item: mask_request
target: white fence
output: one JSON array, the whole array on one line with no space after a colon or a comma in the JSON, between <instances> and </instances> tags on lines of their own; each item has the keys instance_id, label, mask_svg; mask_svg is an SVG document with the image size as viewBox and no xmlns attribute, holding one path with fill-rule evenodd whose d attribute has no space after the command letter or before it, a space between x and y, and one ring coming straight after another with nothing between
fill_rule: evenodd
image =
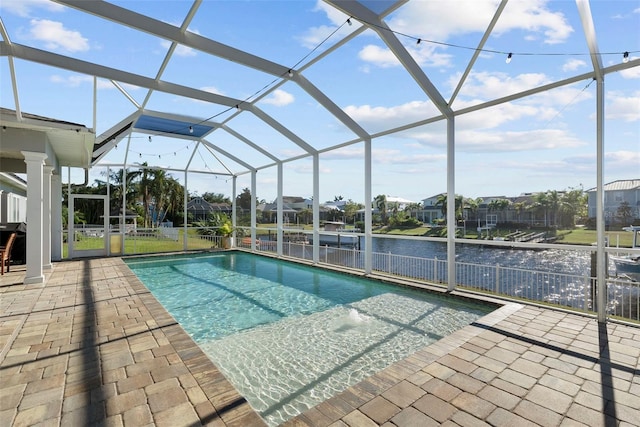
<instances>
[{"instance_id":1,"label":"white fence","mask_svg":"<svg viewBox=\"0 0 640 427\"><path fill-rule=\"evenodd\" d=\"M494 265L456 262L456 285L461 288L498 296L503 296L573 309L595 314L595 279L587 275L567 274L532 270ZM188 228L186 242L183 228L167 228L161 229L138 229L133 232L118 234L116 230L111 230L111 235L116 234L124 239L124 254L128 255L191 250L226 249L230 243L227 238L217 235L214 228ZM374 252L372 256L372 269L374 273L445 286L448 281L447 261L443 259L429 258ZM607 278L607 308L609 315L640 322L640 283L618 278ZM320 246L319 263L363 271L365 267L365 252L355 247L341 248L327 245ZM291 239L282 243L283 256L313 261L313 246L304 240ZM276 254L277 244L269 235L255 241L256 251ZM237 237L234 246L251 250L252 242L250 237Z\"/></svg>"},{"instance_id":2,"label":"white fence","mask_svg":"<svg viewBox=\"0 0 640 427\"><path fill-rule=\"evenodd\" d=\"M595 313L595 279L589 276L538 271L494 265L494 266L470 263L456 262L456 283L458 287L492 295L501 296L568 308L589 313ZM447 260L398 255L390 253L372 253L372 269L375 273L443 285L448 282ZM640 283L612 277L607 279L607 310L609 315L640 322ZM320 246L319 263L364 271L364 251L353 248L349 249L326 246ZM283 242L283 256L309 260L313 260L313 246L306 244ZM275 242L257 242L255 248L259 251L276 253ZM238 247L251 248L250 241L243 245L240 241Z\"/></svg>"}]
</instances>

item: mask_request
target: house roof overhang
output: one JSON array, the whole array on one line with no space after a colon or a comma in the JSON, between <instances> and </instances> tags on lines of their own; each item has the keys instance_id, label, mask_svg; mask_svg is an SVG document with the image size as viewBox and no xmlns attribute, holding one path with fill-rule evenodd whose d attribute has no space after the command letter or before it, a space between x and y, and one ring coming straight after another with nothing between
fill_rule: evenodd
<instances>
[{"instance_id":1,"label":"house roof overhang","mask_svg":"<svg viewBox=\"0 0 640 427\"><path fill-rule=\"evenodd\" d=\"M25 173L26 167L22 151L29 151L47 154L46 164L55 168L65 166L81 168L86 168L90 167L95 135L92 129L88 128L84 125L26 113L18 113L14 110L0 108L0 123L2 127L2 150L0 156L3 172Z\"/></svg>"}]
</instances>

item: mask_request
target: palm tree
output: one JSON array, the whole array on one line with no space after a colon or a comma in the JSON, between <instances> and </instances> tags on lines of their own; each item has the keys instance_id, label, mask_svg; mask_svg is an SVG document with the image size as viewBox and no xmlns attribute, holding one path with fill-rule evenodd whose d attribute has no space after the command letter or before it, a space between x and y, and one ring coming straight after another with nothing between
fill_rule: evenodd
<instances>
[{"instance_id":1,"label":"palm tree","mask_svg":"<svg viewBox=\"0 0 640 427\"><path fill-rule=\"evenodd\" d=\"M455 218L460 220L463 216L463 203L464 197L461 195L456 195L454 204L455 208ZM446 219L447 211L447 196L444 192L438 196L436 201L435 206L440 206L442 214Z\"/></svg>"},{"instance_id":2,"label":"palm tree","mask_svg":"<svg viewBox=\"0 0 640 427\"><path fill-rule=\"evenodd\" d=\"M553 221L550 225L554 226L557 225L557 221L558 217L559 209L561 202L559 193L555 190L547 191L547 195L548 205L551 211Z\"/></svg>"},{"instance_id":3,"label":"palm tree","mask_svg":"<svg viewBox=\"0 0 640 427\"><path fill-rule=\"evenodd\" d=\"M182 211L184 206L184 188L176 178L170 177L167 183L166 194L165 211L165 215L170 214L173 218L184 215Z\"/></svg>"},{"instance_id":4,"label":"palm tree","mask_svg":"<svg viewBox=\"0 0 640 427\"><path fill-rule=\"evenodd\" d=\"M126 201L125 208L129 208L135 203L137 192L135 182L140 175L140 171L131 171L127 169L120 169L115 171L110 171L109 180L114 185L111 191L111 198L110 205L116 210L122 207L123 181L126 188Z\"/></svg>"},{"instance_id":5,"label":"palm tree","mask_svg":"<svg viewBox=\"0 0 640 427\"><path fill-rule=\"evenodd\" d=\"M473 199L471 198L465 198L463 201L463 210L467 208L472 215L473 213L473 216L477 217L478 210L484 199L480 198Z\"/></svg>"},{"instance_id":6,"label":"palm tree","mask_svg":"<svg viewBox=\"0 0 640 427\"><path fill-rule=\"evenodd\" d=\"M516 213L518 222L521 222L521 215L524 210L525 212L526 206L525 202L517 202L513 204L513 207Z\"/></svg>"},{"instance_id":7,"label":"palm tree","mask_svg":"<svg viewBox=\"0 0 640 427\"><path fill-rule=\"evenodd\" d=\"M414 212L416 216L416 219L418 219L418 213L423 207L422 203L409 203L411 204L407 204L404 210L409 213L409 217L413 217L412 216Z\"/></svg>"},{"instance_id":8,"label":"palm tree","mask_svg":"<svg viewBox=\"0 0 640 427\"><path fill-rule=\"evenodd\" d=\"M510 202L508 199L493 199L488 205L488 207L489 211L504 212L505 209L509 206Z\"/></svg>"},{"instance_id":9,"label":"palm tree","mask_svg":"<svg viewBox=\"0 0 640 427\"><path fill-rule=\"evenodd\" d=\"M586 217L587 203L587 196L582 189L571 189L564 193L560 201L561 223L562 226L572 227L576 224L576 219L582 217Z\"/></svg>"},{"instance_id":10,"label":"palm tree","mask_svg":"<svg viewBox=\"0 0 640 427\"><path fill-rule=\"evenodd\" d=\"M447 196L445 193L441 193L443 194L438 195L436 201L434 205L436 206L440 206L441 211L442 215L446 218L447 210Z\"/></svg>"},{"instance_id":11,"label":"palm tree","mask_svg":"<svg viewBox=\"0 0 640 427\"><path fill-rule=\"evenodd\" d=\"M150 189L152 184L151 174L149 169L147 167L147 162L144 162L141 166L141 170L136 172L139 178L138 185L138 192L139 196L142 200L143 208L143 227L148 228L150 227L149 212L149 207L151 200L151 193Z\"/></svg>"},{"instance_id":12,"label":"palm tree","mask_svg":"<svg viewBox=\"0 0 640 427\"><path fill-rule=\"evenodd\" d=\"M374 198L374 204L375 206L378 210L381 216L382 223L385 224L387 223L387 202L386 195L382 194L379 195Z\"/></svg>"},{"instance_id":13,"label":"palm tree","mask_svg":"<svg viewBox=\"0 0 640 427\"><path fill-rule=\"evenodd\" d=\"M150 173L151 177L150 188L149 187L151 201L153 204L153 208L155 215L151 215L151 221L152 227L157 227L162 221L166 215L165 205L168 204L165 195L167 191L169 178L165 170L151 170Z\"/></svg>"},{"instance_id":14,"label":"palm tree","mask_svg":"<svg viewBox=\"0 0 640 427\"><path fill-rule=\"evenodd\" d=\"M534 203L532 207L534 209L537 211L542 211L544 214L544 226L547 227L547 215L549 203L548 197L546 191L545 193L541 192L534 195L533 197Z\"/></svg>"}]
</instances>

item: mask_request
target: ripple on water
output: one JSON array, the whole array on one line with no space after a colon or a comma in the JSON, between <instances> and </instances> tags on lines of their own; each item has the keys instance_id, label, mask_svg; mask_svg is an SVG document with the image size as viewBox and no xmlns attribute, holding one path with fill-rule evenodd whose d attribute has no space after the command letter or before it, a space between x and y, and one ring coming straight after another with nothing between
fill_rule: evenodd
<instances>
[{"instance_id":1,"label":"ripple on water","mask_svg":"<svg viewBox=\"0 0 640 427\"><path fill-rule=\"evenodd\" d=\"M277 425L338 393L398 360L474 321L485 313L470 309L451 308L438 302L387 293L346 305L336 307L320 312L288 318L216 340L199 343L203 349L239 391L270 425Z\"/></svg>"}]
</instances>

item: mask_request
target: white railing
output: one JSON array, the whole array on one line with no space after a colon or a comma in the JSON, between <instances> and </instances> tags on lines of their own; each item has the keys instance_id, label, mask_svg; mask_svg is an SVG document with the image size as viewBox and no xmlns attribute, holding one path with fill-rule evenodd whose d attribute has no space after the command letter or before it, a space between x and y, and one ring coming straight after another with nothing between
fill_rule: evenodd
<instances>
[{"instance_id":1,"label":"white railing","mask_svg":"<svg viewBox=\"0 0 640 427\"><path fill-rule=\"evenodd\" d=\"M122 255L121 247L124 247L124 255L133 255L181 251L186 250L203 250L228 248L227 239L215 234L215 228L202 228L190 227L187 231L186 246L184 239L184 228L180 227L139 228L122 231L117 227L112 227L108 234L110 240L109 244L111 255ZM76 231L76 247L80 246L81 250L85 246L90 247L91 241L104 238L104 228L86 226ZM82 239L82 246L78 243L80 235ZM62 234L67 235L67 229Z\"/></svg>"},{"instance_id":2,"label":"white railing","mask_svg":"<svg viewBox=\"0 0 640 427\"><path fill-rule=\"evenodd\" d=\"M595 314L595 286L596 280L588 275L579 275L530 270L503 266L456 262L456 283L458 287L497 296L501 296L563 307ZM372 253L372 270L376 273L436 284L447 284L447 260L398 255L391 253ZM608 279L607 308L609 315L640 322L640 283L613 277ZM364 270L364 251L353 248L351 249L321 246L319 256L320 263L360 270ZM308 260L313 260L313 245L285 242L283 246L283 256ZM275 242L260 242L256 244L257 251L276 253ZM249 244L240 246L250 249Z\"/></svg>"},{"instance_id":3,"label":"white railing","mask_svg":"<svg viewBox=\"0 0 640 427\"><path fill-rule=\"evenodd\" d=\"M591 313L595 312L595 279L590 276L539 271L495 265L456 262L456 286L478 292L565 307ZM133 232L119 233L117 229L111 229L109 234L124 238L124 254L129 255L194 250L226 249L228 244L228 239L215 234L215 228L188 228L186 247L183 228L177 227L172 229L138 229ZM372 272L379 274L442 285L448 282L447 260L374 252L372 256ZM640 283L613 277L608 279L607 307L609 315L640 322ZM345 248L326 245L320 246L319 263L363 271L365 267L365 252L355 247ZM313 261L313 246L294 231L282 244L283 256ZM277 242L273 239L276 230L262 230L255 242L256 251L277 254ZM253 245L250 237L243 237L239 231L234 243L235 247L251 250ZM87 226L83 232L90 238L95 229ZM623 249L607 248L608 253L627 252ZM114 255L120 250L113 250Z\"/></svg>"},{"instance_id":4,"label":"white railing","mask_svg":"<svg viewBox=\"0 0 640 427\"><path fill-rule=\"evenodd\" d=\"M608 311L611 315L640 322L640 282L631 282L621 279L610 279L608 282Z\"/></svg>"}]
</instances>

